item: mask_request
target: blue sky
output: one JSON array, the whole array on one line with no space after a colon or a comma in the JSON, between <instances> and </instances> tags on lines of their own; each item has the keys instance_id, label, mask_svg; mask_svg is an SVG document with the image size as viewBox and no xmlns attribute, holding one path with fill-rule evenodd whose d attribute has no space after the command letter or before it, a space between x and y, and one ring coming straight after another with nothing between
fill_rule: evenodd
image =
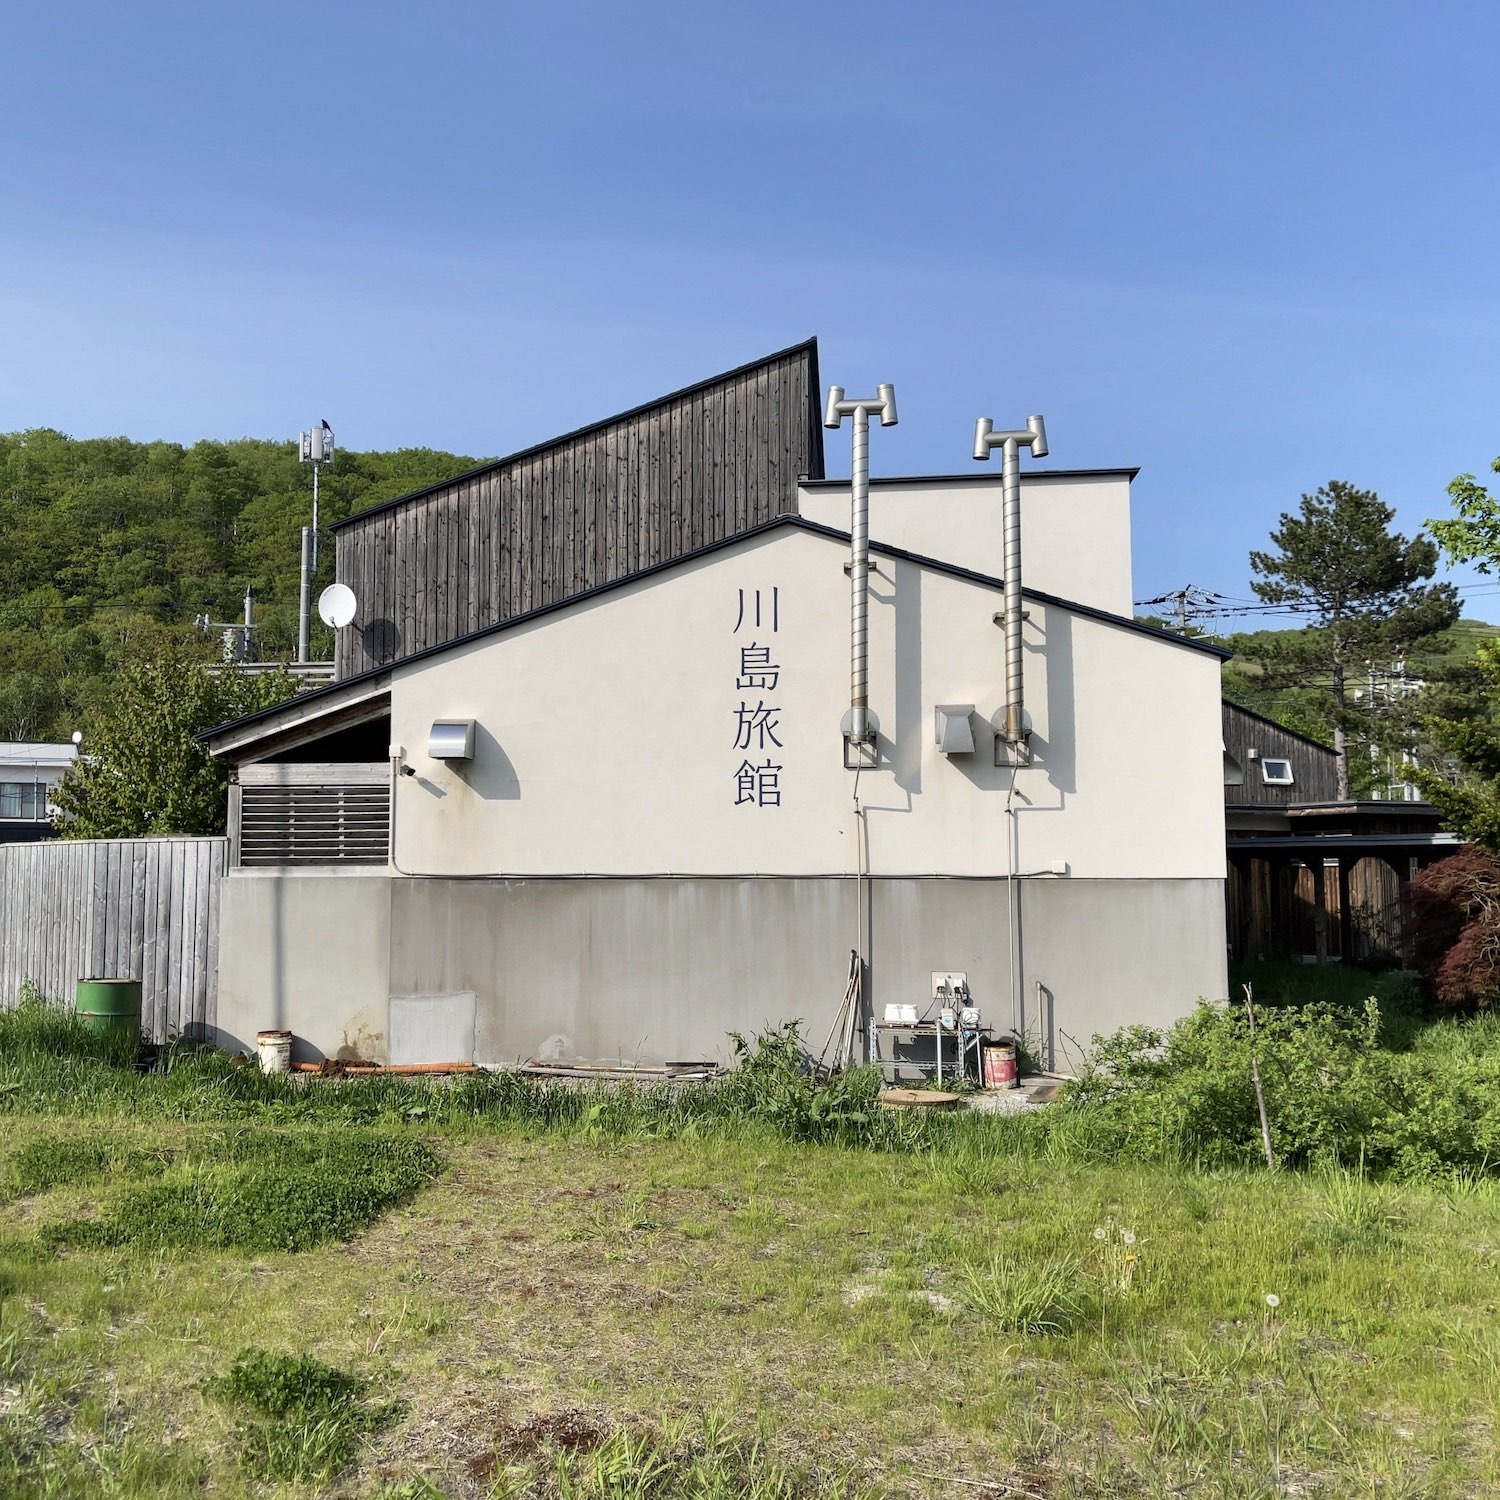
<instances>
[{"instance_id":1,"label":"blue sky","mask_svg":"<svg viewBox=\"0 0 1500 1500\"><path fill-rule=\"evenodd\" d=\"M83 437L283 437L326 415L347 447L429 446L500 455L817 333L824 377L856 392L894 381L903 422L871 439L874 473L965 471L975 416L1008 425L1045 412L1056 467L1135 465L1135 578L1140 599L1187 583L1248 599L1248 556L1302 494L1335 477L1380 491L1407 532L1447 510L1446 481L1500 454L1500 7L1487 3L1000 3L722 6L709 3L159 4L8 7L0 144L0 431L46 424ZM1465 572L1470 614L1500 619L1495 587ZM830 473L848 472L847 434L830 435Z\"/></svg>"}]
</instances>

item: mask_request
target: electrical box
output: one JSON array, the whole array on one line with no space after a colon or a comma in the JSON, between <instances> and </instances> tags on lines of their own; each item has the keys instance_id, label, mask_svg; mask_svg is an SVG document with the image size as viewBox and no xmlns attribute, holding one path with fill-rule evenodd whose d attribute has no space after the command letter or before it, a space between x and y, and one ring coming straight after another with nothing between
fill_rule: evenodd
<instances>
[{"instance_id":1,"label":"electrical box","mask_svg":"<svg viewBox=\"0 0 1500 1500\"><path fill-rule=\"evenodd\" d=\"M933 1001L950 1008L957 1010L969 1004L969 995L966 972L946 971L931 971Z\"/></svg>"}]
</instances>

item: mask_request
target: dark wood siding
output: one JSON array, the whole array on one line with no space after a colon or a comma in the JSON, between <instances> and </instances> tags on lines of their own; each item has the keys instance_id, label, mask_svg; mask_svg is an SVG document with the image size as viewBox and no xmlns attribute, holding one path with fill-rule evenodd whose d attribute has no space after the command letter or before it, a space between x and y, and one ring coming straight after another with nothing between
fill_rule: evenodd
<instances>
[{"instance_id":1,"label":"dark wood siding","mask_svg":"<svg viewBox=\"0 0 1500 1500\"><path fill-rule=\"evenodd\" d=\"M1226 804L1268 806L1331 801L1336 798L1336 757L1334 752L1227 700L1222 706L1223 738L1226 754L1226 781L1224 792ZM1290 786L1266 783L1262 767L1266 758L1289 760L1294 780ZM1231 760L1243 775L1243 784L1229 784L1227 778Z\"/></svg>"},{"instance_id":2,"label":"dark wood siding","mask_svg":"<svg viewBox=\"0 0 1500 1500\"><path fill-rule=\"evenodd\" d=\"M823 477L816 346L810 342L712 381L348 521L336 528L338 579L352 587L359 601L356 623L337 634L336 675L346 678L679 555L795 510L798 477Z\"/></svg>"},{"instance_id":3,"label":"dark wood siding","mask_svg":"<svg viewBox=\"0 0 1500 1500\"><path fill-rule=\"evenodd\" d=\"M1409 882L1417 866L1452 850L1422 851L1420 859L1404 855L1352 857L1332 858L1278 854L1269 838L1264 855L1237 851L1229 860L1226 885L1227 929L1231 954L1236 959L1318 958L1377 963L1408 959L1402 933L1409 902ZM1318 933L1319 883L1322 887L1323 933L1321 954ZM1315 875L1315 865L1322 865L1321 883Z\"/></svg>"}]
</instances>

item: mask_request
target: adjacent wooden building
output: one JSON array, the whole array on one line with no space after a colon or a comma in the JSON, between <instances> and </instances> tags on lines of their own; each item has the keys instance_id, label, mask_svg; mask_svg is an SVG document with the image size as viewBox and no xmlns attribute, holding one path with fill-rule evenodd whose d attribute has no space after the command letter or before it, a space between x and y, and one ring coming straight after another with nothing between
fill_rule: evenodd
<instances>
[{"instance_id":1,"label":"adjacent wooden building","mask_svg":"<svg viewBox=\"0 0 1500 1500\"><path fill-rule=\"evenodd\" d=\"M1227 848L1226 923L1232 956L1247 959L1299 957L1311 961L1402 962L1407 956L1404 932L1409 883L1420 867L1455 851L1458 840L1441 831L1438 812L1425 802L1336 802L1336 755L1332 749L1228 700L1222 707Z\"/></svg>"}]
</instances>

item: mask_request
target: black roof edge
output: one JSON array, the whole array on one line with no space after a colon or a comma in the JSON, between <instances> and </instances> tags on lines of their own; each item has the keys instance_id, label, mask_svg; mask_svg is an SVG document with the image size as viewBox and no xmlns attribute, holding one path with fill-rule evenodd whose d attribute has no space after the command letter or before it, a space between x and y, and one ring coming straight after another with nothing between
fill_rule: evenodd
<instances>
[{"instance_id":1,"label":"black roof edge","mask_svg":"<svg viewBox=\"0 0 1500 1500\"><path fill-rule=\"evenodd\" d=\"M335 532L373 516L427 496L456 484L478 477L615 424L629 420L668 403L732 379L768 364L805 352L810 353L813 379L810 383L813 405L816 409L817 337L813 337L622 411L501 457L490 460L446 479L361 510L330 524L327 530ZM818 458L822 461L821 425L815 424L819 433Z\"/></svg>"},{"instance_id":2,"label":"black roof edge","mask_svg":"<svg viewBox=\"0 0 1500 1500\"><path fill-rule=\"evenodd\" d=\"M209 729L194 737L202 743L228 730L274 715L292 703L303 705L352 685L392 673L397 669L542 618L566 608L598 598L610 592L650 578L784 526L788 526L847 544L850 534L795 515L782 515L694 550L435 645L407 655L274 706ZM1177 646L1226 660L1233 652L1144 624L1137 620L1029 588L1022 588L1025 597ZM923 566L956 578L1003 590L1003 579L872 540L871 553Z\"/></svg>"},{"instance_id":3,"label":"black roof edge","mask_svg":"<svg viewBox=\"0 0 1500 1500\"><path fill-rule=\"evenodd\" d=\"M1290 728L1281 722L1247 707L1228 697L1224 697L1222 701L1225 707L1231 707L1268 726L1329 754L1336 754L1335 748Z\"/></svg>"},{"instance_id":4,"label":"black roof edge","mask_svg":"<svg viewBox=\"0 0 1500 1500\"><path fill-rule=\"evenodd\" d=\"M970 483L983 482L1000 483L1003 477L997 467L981 471L966 471L955 473L884 476L871 476L870 486L930 483ZM1022 471L1020 479L1060 479L1124 475L1133 481L1141 471L1139 466L1115 466L1102 468L1052 469L1029 468ZM804 488L848 488L850 478L813 478L801 482Z\"/></svg>"}]
</instances>

